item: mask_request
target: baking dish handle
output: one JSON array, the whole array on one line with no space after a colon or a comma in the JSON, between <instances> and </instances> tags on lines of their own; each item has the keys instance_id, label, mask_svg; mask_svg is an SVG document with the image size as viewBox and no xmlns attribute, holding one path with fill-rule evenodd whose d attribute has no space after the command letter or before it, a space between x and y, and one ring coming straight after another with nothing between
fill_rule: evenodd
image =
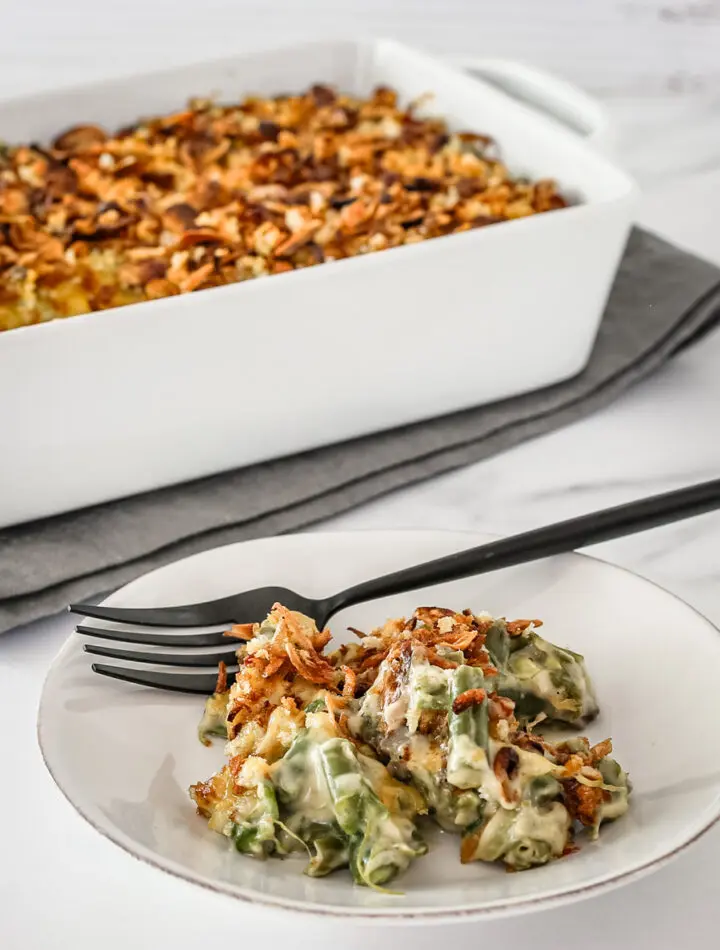
<instances>
[{"instance_id":1,"label":"baking dish handle","mask_svg":"<svg viewBox=\"0 0 720 950\"><path fill-rule=\"evenodd\" d=\"M562 124L600 150L607 153L612 151L611 123L605 110L597 101L570 83L528 65L507 60L475 58L466 56L454 56L449 58L453 64L501 89L505 93Z\"/></svg>"}]
</instances>

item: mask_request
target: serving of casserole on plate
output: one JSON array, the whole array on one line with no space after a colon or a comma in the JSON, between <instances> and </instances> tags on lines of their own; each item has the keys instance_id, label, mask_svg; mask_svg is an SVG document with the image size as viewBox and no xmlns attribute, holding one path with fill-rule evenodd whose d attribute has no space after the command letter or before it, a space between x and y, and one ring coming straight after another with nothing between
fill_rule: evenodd
<instances>
[{"instance_id":1,"label":"serving of casserole on plate","mask_svg":"<svg viewBox=\"0 0 720 950\"><path fill-rule=\"evenodd\" d=\"M422 826L424 815L458 838L461 862L503 862L509 870L526 870L574 854L584 828L596 839L602 824L626 814L631 786L623 768L611 757L612 743L609 737L592 746L584 735L558 742L536 731L537 725L584 727L598 715L596 694L581 656L540 636L541 620L513 620L436 607L417 607L410 617L394 618L367 634L353 629L359 640L325 654L331 630L319 631L311 618L276 604L261 623L236 625L227 632L245 641L237 651L239 669L231 686L222 663L215 692L207 701L199 730L200 740L210 745L210 736L224 737L227 762L207 780L192 785L189 793L210 828L228 838L238 852L258 859L307 852L306 874L319 878L349 866L355 883L381 889L428 851Z\"/></svg>"},{"instance_id":2,"label":"serving of casserole on plate","mask_svg":"<svg viewBox=\"0 0 720 950\"><path fill-rule=\"evenodd\" d=\"M79 637L71 636L49 671L39 710L38 734L46 763L63 793L90 824L122 848L157 868L235 898L306 913L399 922L438 921L518 913L592 895L655 870L702 835L720 817L719 693L714 687L720 655L718 630L677 598L619 568L574 553L349 608L334 618L332 642L309 621L279 607L255 628L242 630L242 671L229 691L221 689L203 711L203 697L134 686L94 674ZM488 540L482 536L434 531L369 531L272 537L213 549L153 571L110 597L108 603L133 607L199 602L236 592L239 578L251 588L279 583L319 596L420 560L445 555ZM418 604L468 604L471 613L416 608ZM546 624L492 620L507 615L542 619ZM202 738L222 733L229 744L198 742L198 722ZM693 721L707 726L689 729L683 702L692 704Z\"/></svg>"},{"instance_id":3,"label":"serving of casserole on plate","mask_svg":"<svg viewBox=\"0 0 720 950\"><path fill-rule=\"evenodd\" d=\"M555 383L580 371L587 361L631 220L635 191L632 180L573 132L486 81L391 41L316 43L0 103L0 139L7 143L0 158L0 328L0 382L0 398L14 410L0 425L4 456L0 527L66 511L451 412ZM399 384L399 367L426 385ZM486 74L514 72L487 62Z\"/></svg>"}]
</instances>

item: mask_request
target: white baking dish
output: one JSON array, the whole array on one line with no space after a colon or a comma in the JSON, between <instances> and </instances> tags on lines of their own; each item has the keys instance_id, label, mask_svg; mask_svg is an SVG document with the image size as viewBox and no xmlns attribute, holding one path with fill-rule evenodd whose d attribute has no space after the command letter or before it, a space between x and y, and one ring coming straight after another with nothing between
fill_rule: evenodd
<instances>
[{"instance_id":1,"label":"white baking dish","mask_svg":"<svg viewBox=\"0 0 720 950\"><path fill-rule=\"evenodd\" d=\"M80 121L119 127L143 115L173 110L194 94L236 99L248 92L271 94L323 81L362 95L379 83L396 87L404 98L434 92L433 110L456 125L493 134L512 172L555 179L581 203L568 209L305 270L0 333L0 527L63 512L492 401L556 383L579 372L586 363L631 220L635 191L632 181L577 135L497 88L498 83L582 126L584 97L563 84L505 63L473 64L492 84L399 44L384 41L318 43L0 103L0 139L39 142ZM586 131L598 131L598 116L591 116Z\"/></svg>"}]
</instances>

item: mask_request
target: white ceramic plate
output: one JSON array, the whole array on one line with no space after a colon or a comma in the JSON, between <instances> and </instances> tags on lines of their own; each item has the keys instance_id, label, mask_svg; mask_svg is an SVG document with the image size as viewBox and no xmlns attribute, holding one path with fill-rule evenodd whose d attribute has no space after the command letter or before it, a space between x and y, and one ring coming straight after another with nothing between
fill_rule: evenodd
<instances>
[{"instance_id":1,"label":"white ceramic plate","mask_svg":"<svg viewBox=\"0 0 720 950\"><path fill-rule=\"evenodd\" d=\"M603 713L587 731L595 741L612 735L618 759L630 772L635 790L629 815L604 829L599 842L583 842L580 853L535 870L509 875L501 867L458 863L458 838L436 832L428 854L400 879L403 896L384 895L353 885L346 871L315 881L303 875L300 859L257 861L237 854L195 814L185 790L190 783L208 777L223 761L221 742L206 750L195 737L203 699L130 686L95 675L77 637L70 640L58 656L46 681L39 714L39 738L48 768L66 797L97 830L134 855L170 873L240 899L316 914L402 921L442 920L515 913L583 897L628 881L663 864L706 831L720 817L720 635L710 623L672 595L622 569L576 554L352 608L334 620L336 634L350 624L364 629L427 603L545 619L547 637L584 653L598 692ZM432 531L296 535L237 544L205 552L146 575L114 595L109 601L135 607L200 601L272 582L312 595L324 595L367 577L488 540L482 536Z\"/></svg>"}]
</instances>

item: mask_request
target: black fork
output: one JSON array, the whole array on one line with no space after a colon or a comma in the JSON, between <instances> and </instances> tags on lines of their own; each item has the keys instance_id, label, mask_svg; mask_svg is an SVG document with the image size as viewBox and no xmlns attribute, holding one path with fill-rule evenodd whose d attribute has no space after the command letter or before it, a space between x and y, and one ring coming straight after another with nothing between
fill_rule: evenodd
<instances>
[{"instance_id":1,"label":"black fork","mask_svg":"<svg viewBox=\"0 0 720 950\"><path fill-rule=\"evenodd\" d=\"M76 628L79 633L112 640L147 645L151 650L129 650L86 643L86 652L137 663L216 668L220 661L229 663L235 660L232 644L225 631L229 625L260 621L276 602L312 617L321 629L339 610L375 599L537 560L697 515L720 507L720 478L703 483L581 516L432 560L357 584L329 597L314 599L282 587L264 587L203 603L163 608L128 608L86 604L71 604L70 611L104 621L140 626L174 628L161 631L81 624ZM139 669L93 663L93 671L139 684L186 692L211 693L217 674L209 670L188 672ZM216 627L191 633L181 628ZM231 683L236 670L230 667L228 678ZM174 648L155 652L154 647Z\"/></svg>"}]
</instances>

